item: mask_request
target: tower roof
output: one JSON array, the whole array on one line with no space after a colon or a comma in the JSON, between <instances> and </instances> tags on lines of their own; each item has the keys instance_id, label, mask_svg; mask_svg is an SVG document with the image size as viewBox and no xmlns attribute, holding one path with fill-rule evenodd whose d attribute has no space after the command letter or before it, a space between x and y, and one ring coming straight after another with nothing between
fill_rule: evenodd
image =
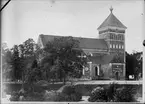
<instances>
[{"instance_id":1,"label":"tower roof","mask_svg":"<svg viewBox=\"0 0 145 104\"><path fill-rule=\"evenodd\" d=\"M112 12L113 10L112 6L110 9L111 13L110 14L105 20L98 28L99 29L103 28L104 27L110 26L113 27L117 27L126 29L127 27L122 24L114 15Z\"/></svg>"}]
</instances>

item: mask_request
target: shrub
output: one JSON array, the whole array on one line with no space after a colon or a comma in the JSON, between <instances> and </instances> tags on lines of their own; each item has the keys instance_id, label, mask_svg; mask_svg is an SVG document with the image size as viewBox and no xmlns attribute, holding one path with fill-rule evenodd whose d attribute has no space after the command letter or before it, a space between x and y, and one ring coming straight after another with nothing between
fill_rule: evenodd
<instances>
[{"instance_id":1,"label":"shrub","mask_svg":"<svg viewBox=\"0 0 145 104\"><path fill-rule=\"evenodd\" d=\"M45 102L46 101L80 101L82 98L81 94L75 91L75 90L74 86L70 85L68 85L70 86L66 85L62 87L56 92L54 91L46 91L44 95Z\"/></svg>"},{"instance_id":2,"label":"shrub","mask_svg":"<svg viewBox=\"0 0 145 104\"><path fill-rule=\"evenodd\" d=\"M63 87L62 92L63 93L67 95L69 95L73 93L75 93L75 88L73 86L69 85L70 86L67 85Z\"/></svg>"},{"instance_id":3,"label":"shrub","mask_svg":"<svg viewBox=\"0 0 145 104\"><path fill-rule=\"evenodd\" d=\"M92 91L90 96L88 100L91 102L102 101L100 102L105 101L107 101L107 95L105 89L102 87L98 87L94 89L92 90L94 91Z\"/></svg>"},{"instance_id":4,"label":"shrub","mask_svg":"<svg viewBox=\"0 0 145 104\"><path fill-rule=\"evenodd\" d=\"M59 97L58 99L59 93L56 92L52 90L53 91L47 91L46 89L44 96L43 94L44 100L45 101L59 101Z\"/></svg>"},{"instance_id":5,"label":"shrub","mask_svg":"<svg viewBox=\"0 0 145 104\"><path fill-rule=\"evenodd\" d=\"M9 100L12 101L19 101L19 95L18 91L14 91L14 93L13 91Z\"/></svg>"},{"instance_id":6,"label":"shrub","mask_svg":"<svg viewBox=\"0 0 145 104\"><path fill-rule=\"evenodd\" d=\"M125 86L122 87L117 89L116 93L114 95L114 101L117 102L135 102L136 101L134 97L134 93L132 92L134 92L131 88L123 87Z\"/></svg>"},{"instance_id":7,"label":"shrub","mask_svg":"<svg viewBox=\"0 0 145 104\"><path fill-rule=\"evenodd\" d=\"M109 84L110 85L105 87L106 94L107 92L107 98L108 96L107 101L112 101L114 98L114 93L115 95L117 88L120 86L116 83L113 83Z\"/></svg>"},{"instance_id":8,"label":"shrub","mask_svg":"<svg viewBox=\"0 0 145 104\"><path fill-rule=\"evenodd\" d=\"M43 93L33 92L29 93L31 92L27 92L24 97L23 101L43 101L44 100L43 95Z\"/></svg>"},{"instance_id":9,"label":"shrub","mask_svg":"<svg viewBox=\"0 0 145 104\"><path fill-rule=\"evenodd\" d=\"M84 96L90 96L91 92L94 87L94 85L88 85L83 84L79 85L75 85L74 88L75 86L75 91L79 93Z\"/></svg>"},{"instance_id":10,"label":"shrub","mask_svg":"<svg viewBox=\"0 0 145 104\"><path fill-rule=\"evenodd\" d=\"M117 84L115 83L111 83L113 84L108 85L110 86L98 87L92 90L90 97L88 100L92 102L100 102L98 101L104 102L102 101L113 102L111 101L116 102L132 102L136 101L134 97L135 89L131 87L127 86L125 86L125 85L121 87Z\"/></svg>"},{"instance_id":11,"label":"shrub","mask_svg":"<svg viewBox=\"0 0 145 104\"><path fill-rule=\"evenodd\" d=\"M20 91L16 91L18 92L14 92L11 94L10 101L43 101L44 100L42 95L44 95L42 93L34 92L26 92L23 94L22 95Z\"/></svg>"}]
</instances>

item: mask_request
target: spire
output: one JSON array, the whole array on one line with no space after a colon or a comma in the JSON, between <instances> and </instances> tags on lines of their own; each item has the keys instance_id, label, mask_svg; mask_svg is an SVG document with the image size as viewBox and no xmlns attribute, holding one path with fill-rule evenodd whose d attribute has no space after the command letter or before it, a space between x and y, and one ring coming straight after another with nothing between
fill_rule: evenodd
<instances>
[{"instance_id":1,"label":"spire","mask_svg":"<svg viewBox=\"0 0 145 104\"><path fill-rule=\"evenodd\" d=\"M110 8L111 13L110 14L105 20L98 28L98 29L110 26L113 27L123 28L126 29L126 26L125 26L116 18L112 12L113 10L112 5Z\"/></svg>"},{"instance_id":2,"label":"spire","mask_svg":"<svg viewBox=\"0 0 145 104\"><path fill-rule=\"evenodd\" d=\"M110 10L112 14L113 9L111 5Z\"/></svg>"}]
</instances>

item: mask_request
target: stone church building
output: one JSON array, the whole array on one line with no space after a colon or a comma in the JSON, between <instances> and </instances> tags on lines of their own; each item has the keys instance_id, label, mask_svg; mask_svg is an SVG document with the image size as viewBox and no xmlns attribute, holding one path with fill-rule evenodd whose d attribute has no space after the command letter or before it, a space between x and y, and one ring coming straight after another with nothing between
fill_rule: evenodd
<instances>
[{"instance_id":1,"label":"stone church building","mask_svg":"<svg viewBox=\"0 0 145 104\"><path fill-rule=\"evenodd\" d=\"M127 29L115 16L112 11L113 11L113 8L110 8L110 13L108 17L105 20L97 29L99 34L99 38L98 39L94 38L87 38L73 37L78 40L79 40L80 44L79 44L82 49L86 54L86 57L89 56L89 61L87 67L84 67L83 72L83 77L85 78L97 80L98 79L112 79L121 80L125 79L125 37L125 30ZM53 40L54 38L58 38L62 36L46 35L40 34L38 40L38 44L42 49L46 44L47 42Z\"/></svg>"}]
</instances>

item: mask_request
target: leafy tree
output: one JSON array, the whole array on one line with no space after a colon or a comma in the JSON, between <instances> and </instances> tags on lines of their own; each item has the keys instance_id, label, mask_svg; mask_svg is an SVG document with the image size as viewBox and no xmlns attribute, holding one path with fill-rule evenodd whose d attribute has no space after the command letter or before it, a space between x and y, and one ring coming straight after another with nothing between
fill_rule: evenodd
<instances>
[{"instance_id":1,"label":"leafy tree","mask_svg":"<svg viewBox=\"0 0 145 104\"><path fill-rule=\"evenodd\" d=\"M80 47L79 46L79 41L74 39L73 37L62 37L60 38L54 38L54 40L53 41L49 41L45 47L44 50L45 54L45 58L50 59L49 63L53 66L51 69L52 72L55 71L57 75L60 79L61 81L62 77L65 83L65 81L67 76L72 76L77 74L82 70L82 66L85 65L86 65L86 58L77 57L82 55L84 54Z\"/></svg>"},{"instance_id":2,"label":"leafy tree","mask_svg":"<svg viewBox=\"0 0 145 104\"><path fill-rule=\"evenodd\" d=\"M129 55L126 51L126 76L128 80L129 75L134 75L136 80L137 78L138 80L139 73L142 73L142 60L141 56L142 52L137 52L130 54Z\"/></svg>"},{"instance_id":3,"label":"leafy tree","mask_svg":"<svg viewBox=\"0 0 145 104\"><path fill-rule=\"evenodd\" d=\"M14 45L14 47L12 49L13 54L12 55L12 59L11 63L13 71L13 75L15 80L19 80L23 77L21 77L22 75L21 64L22 66L21 61L21 60L19 56L19 49L18 45Z\"/></svg>"},{"instance_id":4,"label":"leafy tree","mask_svg":"<svg viewBox=\"0 0 145 104\"><path fill-rule=\"evenodd\" d=\"M35 47L36 49L36 44L34 40L33 39L29 39L27 40L21 44L19 46L20 57L22 61L21 61L23 65L21 68L22 70L22 80L24 85L24 81L28 83L31 83L29 82L34 83L30 81L34 81L32 77L33 77L36 75L34 74L38 68L36 67L38 67L36 57L36 51ZM23 85L22 86L23 88Z\"/></svg>"},{"instance_id":5,"label":"leafy tree","mask_svg":"<svg viewBox=\"0 0 145 104\"><path fill-rule=\"evenodd\" d=\"M11 71L12 68L11 67L12 53L10 49L8 48L6 43L2 43L2 49L1 47L2 57L2 71L3 79L11 78L12 74L12 69Z\"/></svg>"}]
</instances>

